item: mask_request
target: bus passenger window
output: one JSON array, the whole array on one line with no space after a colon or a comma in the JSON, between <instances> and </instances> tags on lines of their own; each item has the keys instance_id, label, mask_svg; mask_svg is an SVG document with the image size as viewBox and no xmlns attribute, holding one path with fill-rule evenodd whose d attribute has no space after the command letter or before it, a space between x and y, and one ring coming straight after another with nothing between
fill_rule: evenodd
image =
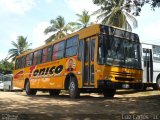
<instances>
[{"instance_id":1,"label":"bus passenger window","mask_svg":"<svg viewBox=\"0 0 160 120\"><path fill-rule=\"evenodd\" d=\"M66 42L66 48L65 53L65 57L68 57L76 55L77 53L78 40L78 36L73 36L75 37L68 38Z\"/></svg>"},{"instance_id":2,"label":"bus passenger window","mask_svg":"<svg viewBox=\"0 0 160 120\"><path fill-rule=\"evenodd\" d=\"M21 58L19 58L16 60L15 69L19 69L21 64L20 65L21 61Z\"/></svg>"},{"instance_id":3,"label":"bus passenger window","mask_svg":"<svg viewBox=\"0 0 160 120\"><path fill-rule=\"evenodd\" d=\"M78 60L80 60L81 62L82 58L83 52L82 54L83 50L82 51L83 47L83 40L80 40L79 44L78 55Z\"/></svg>"},{"instance_id":4,"label":"bus passenger window","mask_svg":"<svg viewBox=\"0 0 160 120\"><path fill-rule=\"evenodd\" d=\"M49 46L47 49L47 62L51 61L52 55L52 46Z\"/></svg>"},{"instance_id":5,"label":"bus passenger window","mask_svg":"<svg viewBox=\"0 0 160 120\"><path fill-rule=\"evenodd\" d=\"M42 55L42 50L39 50L35 52L34 53L33 65L36 65L41 63Z\"/></svg>"},{"instance_id":6,"label":"bus passenger window","mask_svg":"<svg viewBox=\"0 0 160 120\"><path fill-rule=\"evenodd\" d=\"M45 63L47 60L47 48L44 48L43 50L42 63Z\"/></svg>"},{"instance_id":7,"label":"bus passenger window","mask_svg":"<svg viewBox=\"0 0 160 120\"><path fill-rule=\"evenodd\" d=\"M29 66L31 66L32 65L33 53L29 53L31 54L27 55L26 60L26 67Z\"/></svg>"},{"instance_id":8,"label":"bus passenger window","mask_svg":"<svg viewBox=\"0 0 160 120\"><path fill-rule=\"evenodd\" d=\"M21 68L24 68L25 66L26 56L23 56L22 59L22 63Z\"/></svg>"},{"instance_id":9,"label":"bus passenger window","mask_svg":"<svg viewBox=\"0 0 160 120\"><path fill-rule=\"evenodd\" d=\"M35 52L34 53L33 65L36 65L37 53L37 51Z\"/></svg>"},{"instance_id":10,"label":"bus passenger window","mask_svg":"<svg viewBox=\"0 0 160 120\"><path fill-rule=\"evenodd\" d=\"M94 38L91 42L91 60L94 61L94 56L95 44L95 40Z\"/></svg>"},{"instance_id":11,"label":"bus passenger window","mask_svg":"<svg viewBox=\"0 0 160 120\"><path fill-rule=\"evenodd\" d=\"M52 60L56 60L61 59L64 57L64 53L65 41L63 41L58 43L54 45L53 44L53 49Z\"/></svg>"}]
</instances>

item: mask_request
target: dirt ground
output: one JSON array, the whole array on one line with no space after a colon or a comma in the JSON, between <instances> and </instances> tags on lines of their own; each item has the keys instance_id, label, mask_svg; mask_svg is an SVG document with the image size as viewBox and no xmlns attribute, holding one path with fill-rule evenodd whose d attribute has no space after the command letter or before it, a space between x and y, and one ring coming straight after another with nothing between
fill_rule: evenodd
<instances>
[{"instance_id":1,"label":"dirt ground","mask_svg":"<svg viewBox=\"0 0 160 120\"><path fill-rule=\"evenodd\" d=\"M159 120L160 118L160 91L148 90L144 92L139 92L132 90L121 90L116 93L114 98L107 99L103 98L103 95L91 94L81 94L81 97L78 99L72 99L66 94L62 93L56 97L49 96L49 94L47 93L38 92L36 96L28 96L23 92L4 92L0 91L0 119L5 120L28 120L32 119L39 120L47 120L58 119L67 120L65 119L72 120L93 120L91 119L113 120L117 119L120 120L152 120L150 119Z\"/></svg>"}]
</instances>

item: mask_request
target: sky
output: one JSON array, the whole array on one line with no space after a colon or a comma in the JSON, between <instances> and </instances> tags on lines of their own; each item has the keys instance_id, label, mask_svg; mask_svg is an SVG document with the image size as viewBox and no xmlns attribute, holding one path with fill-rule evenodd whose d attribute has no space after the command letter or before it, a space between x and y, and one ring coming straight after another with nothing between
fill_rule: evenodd
<instances>
[{"instance_id":1,"label":"sky","mask_svg":"<svg viewBox=\"0 0 160 120\"><path fill-rule=\"evenodd\" d=\"M46 28L50 25L50 21L51 19L55 19L56 17L62 15L65 19L66 23L77 20L77 18L76 14L79 13L79 14L85 9L91 13L99 8L91 2L93 1L91 0L0 0L0 60L4 59L7 57L9 49L13 48L11 41L17 41L17 36L21 36L27 37L27 41L32 44L30 48L35 49L33 48L39 47L39 46L44 44L45 39L47 39L50 34L45 36L44 32L45 28ZM133 29L133 32L137 33L139 35L141 42L159 44L160 46L160 33L158 29L159 27L160 29L160 8L157 9L156 8L154 12L149 5L145 5L143 8L141 13L139 17L136 17L138 21L138 28ZM92 21L96 20L93 16Z\"/></svg>"}]
</instances>

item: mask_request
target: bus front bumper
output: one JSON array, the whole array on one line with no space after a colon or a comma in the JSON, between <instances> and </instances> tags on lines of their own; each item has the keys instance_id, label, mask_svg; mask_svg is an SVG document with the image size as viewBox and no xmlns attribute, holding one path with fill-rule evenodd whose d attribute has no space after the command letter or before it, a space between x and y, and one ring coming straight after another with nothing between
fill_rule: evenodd
<instances>
[{"instance_id":1,"label":"bus front bumper","mask_svg":"<svg viewBox=\"0 0 160 120\"><path fill-rule=\"evenodd\" d=\"M137 86L141 85L141 83L133 83L119 82L113 82L109 80L99 80L98 83L98 88L101 89L107 88L116 89L134 89L136 85Z\"/></svg>"}]
</instances>

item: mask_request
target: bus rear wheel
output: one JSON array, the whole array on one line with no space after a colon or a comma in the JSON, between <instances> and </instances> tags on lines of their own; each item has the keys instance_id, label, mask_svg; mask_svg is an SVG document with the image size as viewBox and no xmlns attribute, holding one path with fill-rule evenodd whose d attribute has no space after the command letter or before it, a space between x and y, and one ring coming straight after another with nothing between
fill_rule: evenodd
<instances>
[{"instance_id":1,"label":"bus rear wheel","mask_svg":"<svg viewBox=\"0 0 160 120\"><path fill-rule=\"evenodd\" d=\"M49 94L52 96L58 96L60 94L60 90L49 90Z\"/></svg>"},{"instance_id":2,"label":"bus rear wheel","mask_svg":"<svg viewBox=\"0 0 160 120\"><path fill-rule=\"evenodd\" d=\"M31 89L30 86L30 82L28 80L25 85L26 94L29 95L36 95L37 91L38 90Z\"/></svg>"},{"instance_id":3,"label":"bus rear wheel","mask_svg":"<svg viewBox=\"0 0 160 120\"><path fill-rule=\"evenodd\" d=\"M78 84L76 78L75 77L71 77L69 85L69 92L70 98L78 98L80 96L80 92L78 88Z\"/></svg>"},{"instance_id":4,"label":"bus rear wheel","mask_svg":"<svg viewBox=\"0 0 160 120\"><path fill-rule=\"evenodd\" d=\"M160 90L160 77L159 77L156 82L157 83L153 84L153 89L156 90Z\"/></svg>"},{"instance_id":5,"label":"bus rear wheel","mask_svg":"<svg viewBox=\"0 0 160 120\"><path fill-rule=\"evenodd\" d=\"M103 94L105 98L113 98L116 92L116 89L106 88L103 90Z\"/></svg>"},{"instance_id":6,"label":"bus rear wheel","mask_svg":"<svg viewBox=\"0 0 160 120\"><path fill-rule=\"evenodd\" d=\"M143 83L141 84L135 85L133 89L137 91L146 91L147 87L147 84Z\"/></svg>"}]
</instances>

